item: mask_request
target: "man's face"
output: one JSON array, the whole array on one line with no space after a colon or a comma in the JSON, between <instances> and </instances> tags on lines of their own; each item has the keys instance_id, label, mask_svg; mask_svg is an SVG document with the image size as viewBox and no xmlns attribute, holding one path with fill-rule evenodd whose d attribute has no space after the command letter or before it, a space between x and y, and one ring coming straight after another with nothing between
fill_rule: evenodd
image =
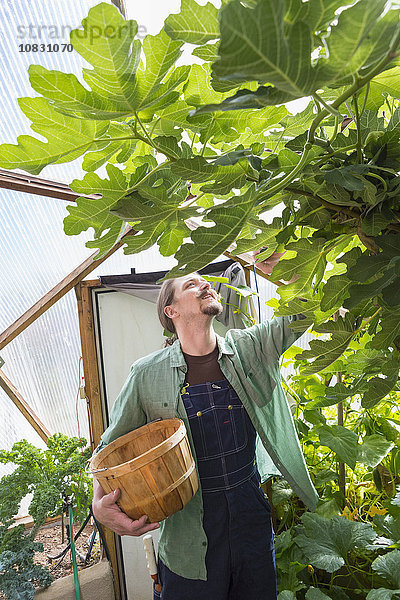
<instances>
[{"instance_id":1,"label":"man's face","mask_svg":"<svg viewBox=\"0 0 400 600\"><path fill-rule=\"evenodd\" d=\"M212 316L216 316L222 313L223 308L218 298L218 294L205 279L196 273L175 279L175 286L174 301L168 308L172 309L174 316L180 316L186 320L197 316L201 314Z\"/></svg>"}]
</instances>

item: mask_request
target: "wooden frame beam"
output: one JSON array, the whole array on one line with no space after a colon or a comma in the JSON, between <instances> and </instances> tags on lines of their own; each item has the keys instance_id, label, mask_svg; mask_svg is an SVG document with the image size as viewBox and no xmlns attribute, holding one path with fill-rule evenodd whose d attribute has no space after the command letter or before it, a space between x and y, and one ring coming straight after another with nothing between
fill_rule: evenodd
<instances>
[{"instance_id":1,"label":"wooden frame beam","mask_svg":"<svg viewBox=\"0 0 400 600\"><path fill-rule=\"evenodd\" d=\"M245 274L253 271L253 266L252 257L249 253L238 255L234 255L228 250L224 252L224 255L239 263L243 266L245 270ZM270 279L270 275L268 275L259 269L256 262L255 266L256 268L256 274L265 279L269 281L278 287L286 284L281 281L273 281Z\"/></svg>"},{"instance_id":2,"label":"wooden frame beam","mask_svg":"<svg viewBox=\"0 0 400 600\"><path fill-rule=\"evenodd\" d=\"M85 377L85 393L88 400L88 405L92 438L91 442L93 451L98 444L105 428L103 419L101 395L100 390L100 380L98 370L98 360L95 336L94 325L93 304L91 291L92 287L101 287L100 280L91 280L78 283L75 287L78 309L78 315L82 352L83 369Z\"/></svg>"},{"instance_id":3,"label":"wooden frame beam","mask_svg":"<svg viewBox=\"0 0 400 600\"><path fill-rule=\"evenodd\" d=\"M50 433L35 413L23 398L17 389L7 377L0 368L0 386L5 392L31 425L46 444L51 434Z\"/></svg>"},{"instance_id":4,"label":"wooden frame beam","mask_svg":"<svg viewBox=\"0 0 400 600\"><path fill-rule=\"evenodd\" d=\"M11 172L4 169L0 169L0 188L3 188L37 195L57 198L62 200L75 202L79 197L83 197L91 199L96 199L102 196L98 194L92 195L79 194L70 189L68 185L28 175Z\"/></svg>"},{"instance_id":5,"label":"wooden frame beam","mask_svg":"<svg viewBox=\"0 0 400 600\"><path fill-rule=\"evenodd\" d=\"M96 286L100 287L100 280L91 280L91 281L78 283L75 288L75 292L77 297L80 334L82 346L82 351L83 369L85 377L85 392L88 402L90 420L92 452L99 442L101 436L105 429L104 425L100 386L100 378L98 368L98 358L94 327L94 318L92 294L92 288ZM114 577L114 583L116 600L120 600L121 596L121 584L119 578L119 572L115 534L109 529L103 526L103 528L110 554L110 558Z\"/></svg>"}]
</instances>

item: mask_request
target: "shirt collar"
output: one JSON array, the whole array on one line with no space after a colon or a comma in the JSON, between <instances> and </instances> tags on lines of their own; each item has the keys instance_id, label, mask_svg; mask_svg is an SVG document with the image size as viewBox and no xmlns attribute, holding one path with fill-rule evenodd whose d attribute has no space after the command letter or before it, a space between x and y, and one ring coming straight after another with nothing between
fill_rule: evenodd
<instances>
[{"instance_id":1,"label":"shirt collar","mask_svg":"<svg viewBox=\"0 0 400 600\"><path fill-rule=\"evenodd\" d=\"M170 346L171 356L171 367L186 367L186 362L183 355L180 344L179 339L178 339ZM225 339L225 338L217 334L216 335L217 343L219 350L218 361L223 354L229 355L233 355L234 353L230 348Z\"/></svg>"},{"instance_id":2,"label":"shirt collar","mask_svg":"<svg viewBox=\"0 0 400 600\"><path fill-rule=\"evenodd\" d=\"M234 355L234 353L230 347L227 343L225 338L217 334L216 333L218 348L219 346L219 354L218 359L220 359L223 354L230 355Z\"/></svg>"}]
</instances>

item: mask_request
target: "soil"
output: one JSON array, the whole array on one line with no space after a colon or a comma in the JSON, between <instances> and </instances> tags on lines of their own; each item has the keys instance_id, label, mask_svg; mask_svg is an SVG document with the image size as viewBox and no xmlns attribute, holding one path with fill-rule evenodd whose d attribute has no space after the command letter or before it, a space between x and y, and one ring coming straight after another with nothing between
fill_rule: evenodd
<instances>
[{"instance_id":1,"label":"soil","mask_svg":"<svg viewBox=\"0 0 400 600\"><path fill-rule=\"evenodd\" d=\"M43 543L43 552L39 552L35 553L34 562L40 564L47 566L56 580L72 573L72 561L70 549L60 563L61 558L55 559L50 558L61 553L68 543L66 531L64 529L64 542L62 542L62 528L61 521L41 527L34 541ZM78 571L88 567L96 563L100 560L100 548L98 540L98 535L92 550L91 555L86 564L83 559L84 559L89 548L90 538L94 528L89 522L78 538L75 543ZM77 524L74 528L75 534L79 531L79 527ZM79 557L81 553L82 559Z\"/></svg>"}]
</instances>

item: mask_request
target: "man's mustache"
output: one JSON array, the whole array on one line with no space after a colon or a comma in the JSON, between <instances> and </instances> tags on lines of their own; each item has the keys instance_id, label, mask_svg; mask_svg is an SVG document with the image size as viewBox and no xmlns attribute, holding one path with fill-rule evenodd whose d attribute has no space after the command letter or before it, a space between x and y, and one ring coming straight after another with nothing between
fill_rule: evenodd
<instances>
[{"instance_id":1,"label":"man's mustache","mask_svg":"<svg viewBox=\"0 0 400 600\"><path fill-rule=\"evenodd\" d=\"M198 298L202 298L207 295L213 296L212 297L214 300L215 298L215 297L211 290L205 290L207 291L199 292L197 296Z\"/></svg>"}]
</instances>

